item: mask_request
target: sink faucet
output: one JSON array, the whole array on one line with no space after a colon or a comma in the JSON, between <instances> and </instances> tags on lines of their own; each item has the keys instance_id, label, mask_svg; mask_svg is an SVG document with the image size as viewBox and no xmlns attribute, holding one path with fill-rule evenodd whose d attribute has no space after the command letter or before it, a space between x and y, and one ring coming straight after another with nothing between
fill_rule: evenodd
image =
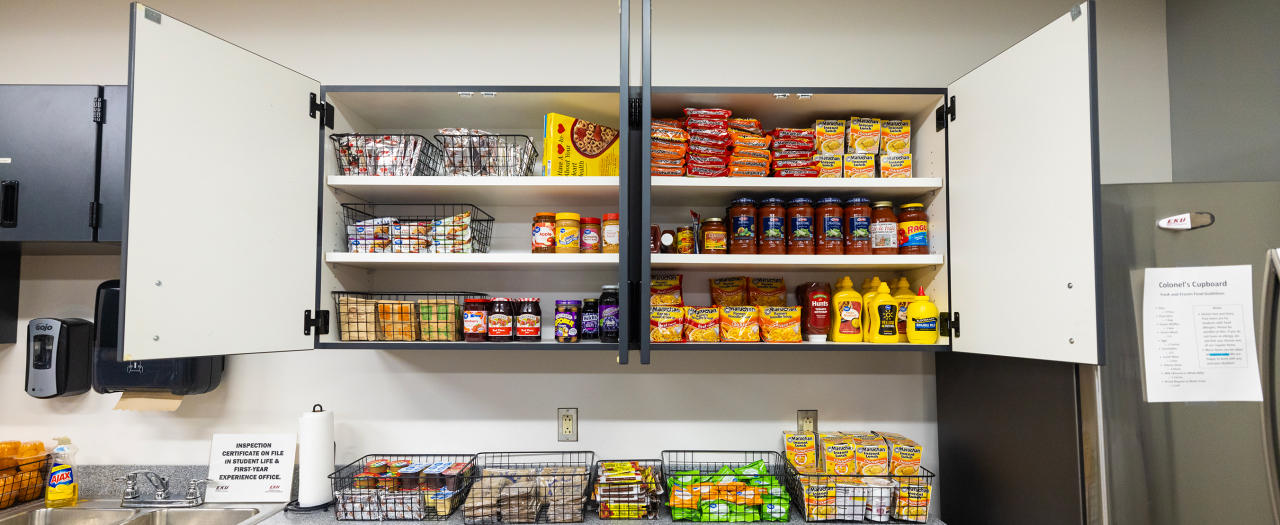
<instances>
[{"instance_id":1,"label":"sink faucet","mask_svg":"<svg viewBox=\"0 0 1280 525\"><path fill-rule=\"evenodd\" d=\"M200 506L204 503L205 495L207 488L207 483L213 481L206 479L191 480L184 499L169 499L169 480L152 471L146 470L131 471L123 477L115 478L116 481L125 483L121 506L125 508L184 508ZM137 489L137 478L140 474L150 482L155 490L153 498L147 499L142 498ZM200 490L201 485L205 486L206 490Z\"/></svg>"}]
</instances>

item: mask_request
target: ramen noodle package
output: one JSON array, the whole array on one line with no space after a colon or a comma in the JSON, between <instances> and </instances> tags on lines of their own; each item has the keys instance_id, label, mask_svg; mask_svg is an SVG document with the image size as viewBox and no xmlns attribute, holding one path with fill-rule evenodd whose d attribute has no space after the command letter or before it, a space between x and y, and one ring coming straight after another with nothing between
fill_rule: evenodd
<instances>
[{"instance_id":1,"label":"ramen noodle package","mask_svg":"<svg viewBox=\"0 0 1280 525\"><path fill-rule=\"evenodd\" d=\"M808 152L812 152L814 149L814 139L775 139L772 143L773 150L782 150L786 149L801 150Z\"/></svg>"},{"instance_id":2,"label":"ramen noodle package","mask_svg":"<svg viewBox=\"0 0 1280 525\"><path fill-rule=\"evenodd\" d=\"M770 343L798 343L802 341L800 321L802 307L770 306L761 308L761 334L764 341Z\"/></svg>"},{"instance_id":3,"label":"ramen noodle package","mask_svg":"<svg viewBox=\"0 0 1280 525\"><path fill-rule=\"evenodd\" d=\"M683 110L687 118L704 118L727 119L733 114L731 110L715 108L686 108Z\"/></svg>"},{"instance_id":4,"label":"ramen noodle package","mask_svg":"<svg viewBox=\"0 0 1280 525\"><path fill-rule=\"evenodd\" d=\"M775 177L791 177L814 178L818 177L818 169L815 167L809 167L805 168L797 168L776 170L774 174Z\"/></svg>"},{"instance_id":5,"label":"ramen noodle package","mask_svg":"<svg viewBox=\"0 0 1280 525\"><path fill-rule=\"evenodd\" d=\"M748 306L747 277L729 277L729 278L710 279L712 304L716 306Z\"/></svg>"},{"instance_id":6,"label":"ramen noodle package","mask_svg":"<svg viewBox=\"0 0 1280 525\"><path fill-rule=\"evenodd\" d=\"M688 146L682 143L671 142L659 140L651 140L651 158L663 158L672 159L683 158L686 154L688 150Z\"/></svg>"},{"instance_id":7,"label":"ramen noodle package","mask_svg":"<svg viewBox=\"0 0 1280 525\"><path fill-rule=\"evenodd\" d=\"M548 176L618 176L619 155L618 130L556 113L549 113L544 116L544 145L543 150L545 158L544 174Z\"/></svg>"},{"instance_id":8,"label":"ramen noodle package","mask_svg":"<svg viewBox=\"0 0 1280 525\"><path fill-rule=\"evenodd\" d=\"M651 137L654 139L671 141L676 142L687 142L690 137L689 133L683 129L677 127L661 125L655 123L652 127Z\"/></svg>"},{"instance_id":9,"label":"ramen noodle package","mask_svg":"<svg viewBox=\"0 0 1280 525\"><path fill-rule=\"evenodd\" d=\"M734 144L734 141L725 130L703 130L695 129L691 131L689 142L693 144L716 147L728 147Z\"/></svg>"},{"instance_id":10,"label":"ramen noodle package","mask_svg":"<svg viewBox=\"0 0 1280 525\"><path fill-rule=\"evenodd\" d=\"M767 159L752 157L730 157L729 167L748 167L768 170L770 162Z\"/></svg>"},{"instance_id":11,"label":"ramen noodle package","mask_svg":"<svg viewBox=\"0 0 1280 525\"><path fill-rule=\"evenodd\" d=\"M650 342L684 342L684 308L676 306L650 306Z\"/></svg>"},{"instance_id":12,"label":"ramen noodle package","mask_svg":"<svg viewBox=\"0 0 1280 525\"><path fill-rule=\"evenodd\" d=\"M686 127L691 130L698 129L727 129L727 124L725 119L719 118L700 118L690 117L685 120Z\"/></svg>"},{"instance_id":13,"label":"ramen noodle package","mask_svg":"<svg viewBox=\"0 0 1280 525\"><path fill-rule=\"evenodd\" d=\"M889 470L892 475L911 476L920 475L920 466L922 457L922 447L914 441L899 434L890 432L874 431L872 432L882 438L888 446L889 458Z\"/></svg>"},{"instance_id":14,"label":"ramen noodle package","mask_svg":"<svg viewBox=\"0 0 1280 525\"><path fill-rule=\"evenodd\" d=\"M687 158L688 163L692 165L696 164L700 165L716 167L722 167L728 165L730 158L729 156L712 155L690 154Z\"/></svg>"},{"instance_id":15,"label":"ramen noodle package","mask_svg":"<svg viewBox=\"0 0 1280 525\"><path fill-rule=\"evenodd\" d=\"M875 434L870 432L844 432L854 443L857 468L857 473L863 475L886 475L889 471L889 457L888 448L885 441Z\"/></svg>"},{"instance_id":16,"label":"ramen noodle package","mask_svg":"<svg viewBox=\"0 0 1280 525\"><path fill-rule=\"evenodd\" d=\"M819 178L841 178L843 174L843 157L840 155L816 155L812 158L817 164Z\"/></svg>"},{"instance_id":17,"label":"ramen noodle package","mask_svg":"<svg viewBox=\"0 0 1280 525\"><path fill-rule=\"evenodd\" d=\"M737 146L764 149L770 146L772 139L767 136L731 128L729 132L731 136L733 144Z\"/></svg>"},{"instance_id":18,"label":"ramen noodle package","mask_svg":"<svg viewBox=\"0 0 1280 525\"><path fill-rule=\"evenodd\" d=\"M682 274L667 276L653 276L651 282L651 305L678 306L683 306L682 293Z\"/></svg>"},{"instance_id":19,"label":"ramen noodle package","mask_svg":"<svg viewBox=\"0 0 1280 525\"><path fill-rule=\"evenodd\" d=\"M776 170L799 168L817 167L818 162L811 157L810 158L796 159L779 159L772 161L772 168Z\"/></svg>"},{"instance_id":20,"label":"ramen noodle package","mask_svg":"<svg viewBox=\"0 0 1280 525\"><path fill-rule=\"evenodd\" d=\"M875 169L875 155L871 154L854 153L843 155L843 178L875 178L876 174Z\"/></svg>"},{"instance_id":21,"label":"ramen noodle package","mask_svg":"<svg viewBox=\"0 0 1280 525\"><path fill-rule=\"evenodd\" d=\"M719 166L715 166L698 164L689 164L686 168L686 172L689 177L726 177L730 174L728 167L723 165Z\"/></svg>"},{"instance_id":22,"label":"ramen noodle package","mask_svg":"<svg viewBox=\"0 0 1280 525\"><path fill-rule=\"evenodd\" d=\"M814 127L815 133L816 150L819 155L843 155L845 152L845 121L841 120L821 120L816 122Z\"/></svg>"},{"instance_id":23,"label":"ramen noodle package","mask_svg":"<svg viewBox=\"0 0 1280 525\"><path fill-rule=\"evenodd\" d=\"M853 439L849 436L837 433L824 433L819 435L822 449L823 469L826 474L837 475L856 475L856 457Z\"/></svg>"},{"instance_id":24,"label":"ramen noodle package","mask_svg":"<svg viewBox=\"0 0 1280 525\"><path fill-rule=\"evenodd\" d=\"M735 145L730 154L735 157L742 157L759 158L768 161L772 160L772 157L770 153L767 149L759 148L753 148Z\"/></svg>"},{"instance_id":25,"label":"ramen noodle package","mask_svg":"<svg viewBox=\"0 0 1280 525\"><path fill-rule=\"evenodd\" d=\"M721 147L709 146L701 144L690 144L687 150L689 154L710 155L714 155L725 156L729 155L729 147Z\"/></svg>"},{"instance_id":26,"label":"ramen noodle package","mask_svg":"<svg viewBox=\"0 0 1280 525\"><path fill-rule=\"evenodd\" d=\"M882 153L889 155L904 155L910 153L911 124L909 120L888 120L881 123L881 145Z\"/></svg>"},{"instance_id":27,"label":"ramen noodle package","mask_svg":"<svg viewBox=\"0 0 1280 525\"><path fill-rule=\"evenodd\" d=\"M911 167L912 161L910 153L902 155L880 155L880 178L912 178L912 172Z\"/></svg>"},{"instance_id":28,"label":"ramen noodle package","mask_svg":"<svg viewBox=\"0 0 1280 525\"><path fill-rule=\"evenodd\" d=\"M749 284L749 297L750 303L754 306L786 306L786 288L784 279L780 278L775 279L769 278L751 278Z\"/></svg>"},{"instance_id":29,"label":"ramen noodle package","mask_svg":"<svg viewBox=\"0 0 1280 525\"><path fill-rule=\"evenodd\" d=\"M858 153L875 155L879 153L881 136L881 120L874 118L854 118L850 119L847 131L848 153Z\"/></svg>"},{"instance_id":30,"label":"ramen noodle package","mask_svg":"<svg viewBox=\"0 0 1280 525\"><path fill-rule=\"evenodd\" d=\"M813 432L801 431L784 431L783 435L785 455L787 460L801 473L814 472L817 467L817 450L816 437Z\"/></svg>"},{"instance_id":31,"label":"ramen noodle package","mask_svg":"<svg viewBox=\"0 0 1280 525\"><path fill-rule=\"evenodd\" d=\"M767 168L748 167L740 166L729 166L729 177L765 177L769 175L769 169Z\"/></svg>"},{"instance_id":32,"label":"ramen noodle package","mask_svg":"<svg viewBox=\"0 0 1280 525\"><path fill-rule=\"evenodd\" d=\"M682 167L686 164L686 159L682 157L683 158L666 159L668 158L651 158L651 166L676 167Z\"/></svg>"},{"instance_id":33,"label":"ramen noodle package","mask_svg":"<svg viewBox=\"0 0 1280 525\"><path fill-rule=\"evenodd\" d=\"M720 308L720 322L721 328L720 332L721 342L760 342L759 323L759 310L753 306L725 306Z\"/></svg>"},{"instance_id":34,"label":"ramen noodle package","mask_svg":"<svg viewBox=\"0 0 1280 525\"><path fill-rule=\"evenodd\" d=\"M651 166L651 176L672 176L683 177L685 174L685 168L682 166L661 166L656 164Z\"/></svg>"},{"instance_id":35,"label":"ramen noodle package","mask_svg":"<svg viewBox=\"0 0 1280 525\"><path fill-rule=\"evenodd\" d=\"M777 160L811 159L812 153L807 150L794 150L781 149L771 151L772 159Z\"/></svg>"},{"instance_id":36,"label":"ramen noodle package","mask_svg":"<svg viewBox=\"0 0 1280 525\"><path fill-rule=\"evenodd\" d=\"M762 129L760 123L757 119L747 118L731 118L727 120L728 128L745 131L759 135L762 134Z\"/></svg>"},{"instance_id":37,"label":"ramen noodle package","mask_svg":"<svg viewBox=\"0 0 1280 525\"><path fill-rule=\"evenodd\" d=\"M815 137L815 133L813 129L805 128L776 128L768 133L776 139L805 139L812 141Z\"/></svg>"},{"instance_id":38,"label":"ramen noodle package","mask_svg":"<svg viewBox=\"0 0 1280 525\"><path fill-rule=\"evenodd\" d=\"M895 489L896 499L892 513L893 519L915 522L927 522L929 502L931 494L931 486L922 484L901 486Z\"/></svg>"},{"instance_id":39,"label":"ramen noodle package","mask_svg":"<svg viewBox=\"0 0 1280 525\"><path fill-rule=\"evenodd\" d=\"M715 307L685 307L685 339L689 342L719 342L719 309Z\"/></svg>"}]
</instances>

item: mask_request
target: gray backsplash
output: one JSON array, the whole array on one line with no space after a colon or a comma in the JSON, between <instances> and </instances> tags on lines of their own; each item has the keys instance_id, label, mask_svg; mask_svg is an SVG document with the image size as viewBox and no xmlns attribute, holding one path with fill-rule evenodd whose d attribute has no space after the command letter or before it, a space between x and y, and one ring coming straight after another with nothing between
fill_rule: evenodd
<instances>
[{"instance_id":1,"label":"gray backsplash","mask_svg":"<svg viewBox=\"0 0 1280 525\"><path fill-rule=\"evenodd\" d=\"M76 468L81 499L104 499L121 498L125 484L113 480L135 470L148 470L153 471L170 481L170 498L180 498L184 497L188 481L195 479L205 479L208 474L208 465L80 465ZM296 499L297 495L299 470L296 464L294 468L291 499ZM150 483L139 479L138 490L144 492L152 490Z\"/></svg>"}]
</instances>

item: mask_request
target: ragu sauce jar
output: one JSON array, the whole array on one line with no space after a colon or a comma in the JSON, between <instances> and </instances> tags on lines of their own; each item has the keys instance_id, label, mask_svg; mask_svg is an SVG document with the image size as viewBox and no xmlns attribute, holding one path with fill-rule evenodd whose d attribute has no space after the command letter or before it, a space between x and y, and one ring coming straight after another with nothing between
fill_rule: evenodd
<instances>
[{"instance_id":1,"label":"ragu sauce jar","mask_svg":"<svg viewBox=\"0 0 1280 525\"><path fill-rule=\"evenodd\" d=\"M775 255L786 254L786 228L787 210L781 198L768 198L761 201L757 209L757 227L758 245L757 254L771 254Z\"/></svg>"},{"instance_id":2,"label":"ragu sauce jar","mask_svg":"<svg viewBox=\"0 0 1280 525\"><path fill-rule=\"evenodd\" d=\"M839 198L829 197L820 199L815 210L815 222L814 227L816 234L815 251L817 255L839 255L844 254L843 228L843 221L844 211Z\"/></svg>"}]
</instances>

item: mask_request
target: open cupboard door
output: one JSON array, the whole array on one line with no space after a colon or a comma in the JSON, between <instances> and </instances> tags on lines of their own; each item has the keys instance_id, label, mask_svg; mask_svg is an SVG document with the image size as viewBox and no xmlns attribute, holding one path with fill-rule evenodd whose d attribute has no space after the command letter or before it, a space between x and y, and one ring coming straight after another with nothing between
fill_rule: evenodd
<instances>
[{"instance_id":1,"label":"open cupboard door","mask_svg":"<svg viewBox=\"0 0 1280 525\"><path fill-rule=\"evenodd\" d=\"M1098 364L1100 352L1100 193L1098 163L1094 3L1088 1L949 85L948 125L949 166L951 309L960 319L953 323L952 351L1070 362Z\"/></svg>"},{"instance_id":2,"label":"open cupboard door","mask_svg":"<svg viewBox=\"0 0 1280 525\"><path fill-rule=\"evenodd\" d=\"M131 7L130 98L128 127L125 228L122 268L120 349L127 360L313 349L314 335L304 335L304 313L315 308L318 207L319 124L311 100L321 92L319 82L135 2Z\"/></svg>"}]
</instances>

